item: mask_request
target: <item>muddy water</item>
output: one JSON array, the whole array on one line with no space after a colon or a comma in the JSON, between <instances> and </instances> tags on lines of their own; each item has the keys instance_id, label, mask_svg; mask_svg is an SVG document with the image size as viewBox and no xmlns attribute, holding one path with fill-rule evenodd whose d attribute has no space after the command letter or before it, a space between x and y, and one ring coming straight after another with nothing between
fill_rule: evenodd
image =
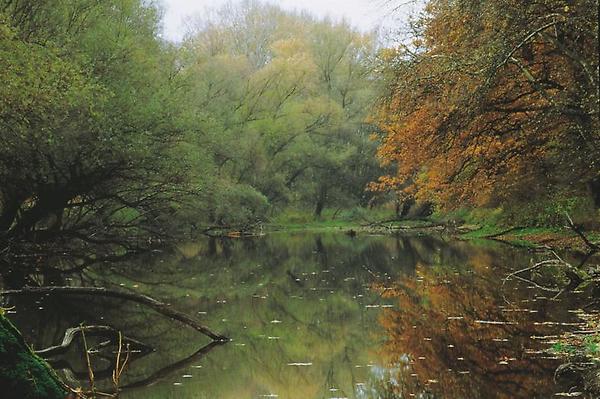
<instances>
[{"instance_id":1,"label":"muddy water","mask_svg":"<svg viewBox=\"0 0 600 399\"><path fill-rule=\"evenodd\" d=\"M349 236L343 234L296 233L271 235L250 240L202 240L155 253L126 264L107 264L68 277L51 277L62 284L105 286L148 294L167 302L233 340L226 345L206 346L210 341L194 331L135 304L117 300L82 298L75 300L51 297L33 299L11 298L9 305L16 306L9 315L37 349L60 342L65 328L85 324L109 324L156 349L151 354L132 354L121 382L123 398L411 398L548 398L568 387L555 385L552 374L560 362L546 351L560 332L579 328L577 314L590 295L584 292L560 296L522 281L502 281L507 274L530 264L538 255L493 243L474 244L431 237ZM90 337L93 366L99 388L110 390L114 356L109 347L102 349L102 338ZM66 354L52 360L55 367L70 382L87 381L87 373L79 341Z\"/></svg>"}]
</instances>

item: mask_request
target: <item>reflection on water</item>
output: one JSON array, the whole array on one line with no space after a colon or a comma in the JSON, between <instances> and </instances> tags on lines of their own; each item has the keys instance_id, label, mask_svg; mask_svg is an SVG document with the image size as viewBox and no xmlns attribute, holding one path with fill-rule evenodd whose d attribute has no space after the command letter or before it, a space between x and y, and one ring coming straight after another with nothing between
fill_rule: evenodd
<instances>
[{"instance_id":1,"label":"reflection on water","mask_svg":"<svg viewBox=\"0 0 600 399\"><path fill-rule=\"evenodd\" d=\"M118 287L158 297L234 340L226 345L206 347L207 339L195 332L133 303L104 299L67 300L53 297L26 301L22 298L11 299L17 310L11 316L37 348L60 342L65 328L81 324L109 324L156 349L152 354L134 357L125 375L123 398L434 398L531 398L552 396L557 389L552 380L557 361L538 351L547 347L547 338L571 326L562 324L576 323L577 295L570 302L553 300L550 295L516 282L502 283L502 276L529 263L531 254L501 246L488 247L430 237L347 236L342 234L297 234L276 234L256 239L226 241L212 240L181 244L177 249L149 255L134 263L105 265L65 279L64 283ZM81 347L76 346L54 363L67 379L86 381ZM92 359L95 369L109 369L113 359L102 351ZM98 376L100 383L110 388L110 374Z\"/></svg>"}]
</instances>

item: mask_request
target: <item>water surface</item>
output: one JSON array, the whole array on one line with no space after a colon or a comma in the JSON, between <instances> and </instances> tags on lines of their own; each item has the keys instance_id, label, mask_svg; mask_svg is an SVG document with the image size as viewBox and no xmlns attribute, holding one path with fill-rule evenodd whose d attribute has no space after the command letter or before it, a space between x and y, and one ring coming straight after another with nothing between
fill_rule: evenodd
<instances>
[{"instance_id":1,"label":"water surface","mask_svg":"<svg viewBox=\"0 0 600 399\"><path fill-rule=\"evenodd\" d=\"M556 334L577 327L580 304L588 295L582 292L555 299L553 294L517 281L502 282L509 272L527 266L536 256L528 252L493 243L475 244L434 237L348 236L344 234L288 233L249 239L225 240L205 239L181 244L176 248L153 253L126 264L106 264L60 280L61 284L108 286L152 295L193 316L211 328L232 338L232 343L208 348L209 340L195 331L137 305L109 299L47 297L35 300L10 299L15 308L11 317L38 349L61 341L65 328L83 324L111 324L127 335L151 345L156 351L144 356L133 356L122 382L124 398L410 398L546 398L563 389L553 383L553 372L560 362L541 349L547 349ZM66 379L87 382L81 344L53 362ZM102 350L92 358L99 386L109 390L113 355Z\"/></svg>"}]
</instances>

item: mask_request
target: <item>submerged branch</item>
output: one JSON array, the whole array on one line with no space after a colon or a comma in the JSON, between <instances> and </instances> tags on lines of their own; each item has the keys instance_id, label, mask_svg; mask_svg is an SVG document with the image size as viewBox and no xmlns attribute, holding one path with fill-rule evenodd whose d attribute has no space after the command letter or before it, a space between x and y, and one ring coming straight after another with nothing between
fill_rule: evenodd
<instances>
[{"instance_id":1,"label":"submerged branch","mask_svg":"<svg viewBox=\"0 0 600 399\"><path fill-rule=\"evenodd\" d=\"M47 357L65 353L72 343L77 334L98 335L104 335L119 336L119 332L115 329L109 326L97 325L92 325L90 326L81 326L72 328L68 328L65 332L62 342L58 345L56 345L43 349L35 351L36 354L42 356ZM135 345L145 352L149 352L153 350L151 347L135 339L123 336L122 340Z\"/></svg>"}]
</instances>

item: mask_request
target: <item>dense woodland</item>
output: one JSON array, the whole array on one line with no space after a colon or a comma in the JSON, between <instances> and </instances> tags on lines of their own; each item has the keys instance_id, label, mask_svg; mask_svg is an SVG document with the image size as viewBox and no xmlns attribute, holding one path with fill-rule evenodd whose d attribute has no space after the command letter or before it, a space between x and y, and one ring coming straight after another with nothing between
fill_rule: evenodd
<instances>
[{"instance_id":1,"label":"dense woodland","mask_svg":"<svg viewBox=\"0 0 600 399\"><path fill-rule=\"evenodd\" d=\"M175 45L161 38L161 5L143 0L1 0L0 5L1 80L0 95L0 233L2 257L76 258L79 265L134 252L178 233L229 227L239 229L270 220L288 209L300 209L320 219L324 209L367 208L389 204L403 217L415 201L438 213L483 207L515 223L559 223L565 210L586 221L597 220L600 201L598 106L598 17L596 1L429 1L422 13L413 17L398 41L358 31L344 22L325 20L252 1L231 5L194 19L184 41Z\"/></svg>"},{"instance_id":2,"label":"dense woodland","mask_svg":"<svg viewBox=\"0 0 600 399\"><path fill-rule=\"evenodd\" d=\"M287 13L274 6L251 2L236 7L230 6L196 20L185 41L178 46L160 39L160 10L155 4L137 0L30 1L2 1L1 57L2 91L1 96L2 145L0 149L0 228L4 251L18 253L21 245L49 248L89 261L87 246L116 246L129 252L141 248L146 240L169 236L184 229L245 225L264 220L289 205L309 209L318 218L325 207L366 206L371 196L363 188L380 174L370 127L365 121L376 94L377 81L373 67L377 59L375 34L362 34L346 24L317 19L305 14Z\"/></svg>"}]
</instances>

